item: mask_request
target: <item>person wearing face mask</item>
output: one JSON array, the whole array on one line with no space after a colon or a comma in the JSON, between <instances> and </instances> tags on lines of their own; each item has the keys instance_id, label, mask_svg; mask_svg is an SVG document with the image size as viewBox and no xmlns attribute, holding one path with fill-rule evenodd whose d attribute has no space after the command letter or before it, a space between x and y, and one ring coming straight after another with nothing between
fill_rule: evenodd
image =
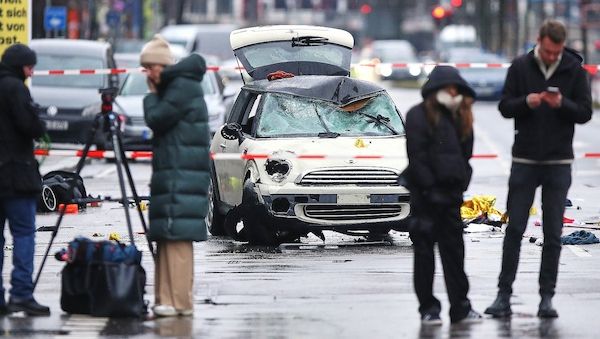
<instances>
[{"instance_id":1,"label":"person wearing face mask","mask_svg":"<svg viewBox=\"0 0 600 339\"><path fill-rule=\"evenodd\" d=\"M541 318L555 318L559 316L552 303L557 280L565 203L571 182L571 165L574 159L573 144L575 125L587 123L592 118L592 102L588 74L582 66L583 60L575 51L565 47L567 29L561 22L550 19L544 22L540 28L536 45L533 50L516 58L508 70L499 109L503 117L514 120L514 138L511 171L508 183L508 194L507 203L508 223L504 239L501 269L498 280L498 293L496 299L484 312L495 317L507 317L512 314L510 299L519 261L521 243L537 187L541 185L542 219L544 240L538 281L540 298L537 315Z\"/></svg>"},{"instance_id":2,"label":"person wearing face mask","mask_svg":"<svg viewBox=\"0 0 600 339\"><path fill-rule=\"evenodd\" d=\"M208 189L210 182L210 160L209 156L210 134L208 122L208 113L201 86L201 82L206 71L205 59L194 53L175 64L168 43L160 35L156 35L141 51L140 62L146 71L149 92L144 99L144 115L146 123L153 131L152 175L150 184L149 239L157 243L157 250L155 274L155 297L154 314L161 317L178 316L191 316L193 312L193 241L203 241L207 239L207 230L205 219L208 209Z\"/></svg>"},{"instance_id":3,"label":"person wearing face mask","mask_svg":"<svg viewBox=\"0 0 600 339\"><path fill-rule=\"evenodd\" d=\"M435 269L434 244L438 243L450 305L449 315L452 323L465 323L482 321L481 315L472 309L471 304L467 296L469 285L464 269L464 253L463 226L460 214L460 207L463 201L463 194L470 182L472 171L469 161L472 155L473 143L473 125L472 105L476 94L453 66L436 66L421 90L423 101L410 109L406 116L407 151L409 163L404 175L411 194L411 215L409 223L409 229L414 251L414 287L418 298L422 324L427 325L438 325L442 323L440 316L441 308L440 301L433 296L433 280Z\"/></svg>"}]
</instances>

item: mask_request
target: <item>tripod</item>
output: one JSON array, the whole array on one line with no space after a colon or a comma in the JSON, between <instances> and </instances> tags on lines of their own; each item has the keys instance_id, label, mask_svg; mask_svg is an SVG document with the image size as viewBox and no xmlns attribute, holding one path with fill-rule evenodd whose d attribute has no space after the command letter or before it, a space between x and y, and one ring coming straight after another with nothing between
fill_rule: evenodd
<instances>
[{"instance_id":1,"label":"tripod","mask_svg":"<svg viewBox=\"0 0 600 339\"><path fill-rule=\"evenodd\" d=\"M115 88L99 89L102 100L102 108L100 113L96 114L90 130L83 150L82 155L77 164L75 173L79 175L82 170L90 148L93 143L96 134L100 126L100 122L103 121L103 132L108 133L113 146L121 196L120 202L122 203L125 214L130 240L130 244L134 245L134 241L129 210L129 201L126 190L123 169L127 177L128 182L145 234L147 234L148 229L145 221L140 203L141 199L136 190L131 173L123 147L121 132L118 117L112 108L117 89ZM51 238L45 253L33 284L33 290L36 287L47 258L63 218L66 211L66 206L59 211L60 213L52 232ZM156 260L153 246L150 240L146 237L148 242L148 246L154 260ZM75 184L71 183L68 192L68 196L72 196ZM75 203L78 201L71 201Z\"/></svg>"}]
</instances>

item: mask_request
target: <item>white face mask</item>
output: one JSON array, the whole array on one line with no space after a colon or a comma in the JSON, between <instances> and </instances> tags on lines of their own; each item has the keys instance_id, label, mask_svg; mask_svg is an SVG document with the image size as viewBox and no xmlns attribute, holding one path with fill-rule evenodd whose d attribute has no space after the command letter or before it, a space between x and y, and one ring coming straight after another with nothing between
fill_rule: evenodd
<instances>
[{"instance_id":1,"label":"white face mask","mask_svg":"<svg viewBox=\"0 0 600 339\"><path fill-rule=\"evenodd\" d=\"M441 89L436 93L436 98L439 103L444 106L449 110L454 113L459 107L463 99L463 96L459 94L459 95L452 97L452 95L445 90Z\"/></svg>"}]
</instances>

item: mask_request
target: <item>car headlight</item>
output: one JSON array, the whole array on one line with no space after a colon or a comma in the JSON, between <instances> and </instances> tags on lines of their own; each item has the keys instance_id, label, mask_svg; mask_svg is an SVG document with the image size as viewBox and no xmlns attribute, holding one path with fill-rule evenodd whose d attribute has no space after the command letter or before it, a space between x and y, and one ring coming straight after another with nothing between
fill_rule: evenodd
<instances>
[{"instance_id":1,"label":"car headlight","mask_svg":"<svg viewBox=\"0 0 600 339\"><path fill-rule=\"evenodd\" d=\"M392 70L392 65L388 63L384 64L379 64L379 74L385 77L392 75L393 69Z\"/></svg>"},{"instance_id":2,"label":"car headlight","mask_svg":"<svg viewBox=\"0 0 600 339\"><path fill-rule=\"evenodd\" d=\"M87 117L94 116L99 113L101 112L101 103L94 103L83 108L82 113L81 112L82 117Z\"/></svg>"},{"instance_id":3,"label":"car headlight","mask_svg":"<svg viewBox=\"0 0 600 339\"><path fill-rule=\"evenodd\" d=\"M419 76L421 73L421 67L416 65L411 65L413 66L409 66L408 70L411 75L415 77Z\"/></svg>"},{"instance_id":4,"label":"car headlight","mask_svg":"<svg viewBox=\"0 0 600 339\"><path fill-rule=\"evenodd\" d=\"M288 160L284 159L268 159L265 164L265 169L267 173L271 178L275 182L279 183L283 181L287 177L291 170L292 166Z\"/></svg>"}]
</instances>

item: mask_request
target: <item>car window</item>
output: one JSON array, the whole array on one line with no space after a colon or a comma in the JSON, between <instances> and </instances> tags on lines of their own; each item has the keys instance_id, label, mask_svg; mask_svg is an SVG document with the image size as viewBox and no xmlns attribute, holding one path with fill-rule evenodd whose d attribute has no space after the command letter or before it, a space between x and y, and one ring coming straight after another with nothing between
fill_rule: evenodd
<instances>
[{"instance_id":1,"label":"car window","mask_svg":"<svg viewBox=\"0 0 600 339\"><path fill-rule=\"evenodd\" d=\"M257 137L317 136L321 133L337 133L341 136L389 136L399 134L404 134L404 127L401 118L390 97L383 93L345 106L337 106L330 102L288 95L270 93L265 96L260 112L257 130Z\"/></svg>"},{"instance_id":2,"label":"car window","mask_svg":"<svg viewBox=\"0 0 600 339\"><path fill-rule=\"evenodd\" d=\"M297 61L326 63L338 66L345 69L349 69L350 55L347 48L332 44L327 44L319 46L294 46L288 41L282 41L280 42L271 42L264 44L253 45L241 48L241 52L248 61L252 68L256 68L268 65L290 62L299 62Z\"/></svg>"},{"instance_id":3,"label":"car window","mask_svg":"<svg viewBox=\"0 0 600 339\"><path fill-rule=\"evenodd\" d=\"M102 69L106 67L103 58L73 55L58 55L38 53L37 58L36 70L67 70L71 69L80 70L87 70ZM38 76L32 78L32 86L48 86L82 88L100 88L104 86L105 75L78 75L74 76L65 75L61 76Z\"/></svg>"},{"instance_id":4,"label":"car window","mask_svg":"<svg viewBox=\"0 0 600 339\"><path fill-rule=\"evenodd\" d=\"M123 85L119 94L123 96L144 95L148 93L148 88L145 73L131 73L126 79ZM211 76L207 73L204 77L201 83L202 88L204 95L210 95L215 94L217 90L216 87L210 79Z\"/></svg>"}]
</instances>

